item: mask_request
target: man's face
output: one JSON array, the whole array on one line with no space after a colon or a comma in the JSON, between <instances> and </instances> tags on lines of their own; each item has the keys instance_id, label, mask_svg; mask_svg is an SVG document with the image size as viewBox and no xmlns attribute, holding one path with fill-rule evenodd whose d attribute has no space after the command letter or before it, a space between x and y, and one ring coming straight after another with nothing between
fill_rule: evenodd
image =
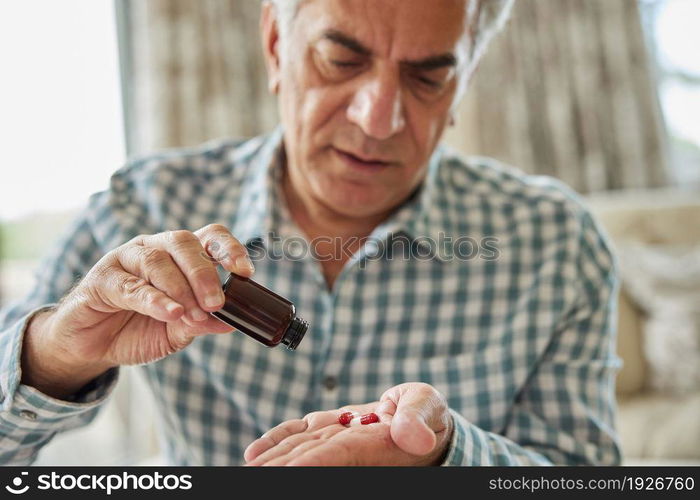
<instances>
[{"instance_id":1,"label":"man's face","mask_svg":"<svg viewBox=\"0 0 700 500\"><path fill-rule=\"evenodd\" d=\"M316 203L342 216L360 218L386 213L407 198L425 177L428 161L446 126L458 85L458 74L466 62L469 40L465 0L305 0L300 6L285 49L277 45L278 65L271 70L278 72L280 113L285 132L288 174L295 193L307 202Z\"/></svg>"}]
</instances>

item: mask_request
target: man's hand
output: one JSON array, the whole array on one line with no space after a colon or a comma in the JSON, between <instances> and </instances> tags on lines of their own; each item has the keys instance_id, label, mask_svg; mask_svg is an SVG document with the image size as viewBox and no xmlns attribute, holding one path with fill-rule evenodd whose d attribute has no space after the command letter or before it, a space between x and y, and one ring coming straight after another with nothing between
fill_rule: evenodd
<instances>
[{"instance_id":1,"label":"man's hand","mask_svg":"<svg viewBox=\"0 0 700 500\"><path fill-rule=\"evenodd\" d=\"M247 447L244 457L248 465L341 466L405 466L438 465L442 463L452 437L453 423L444 397L430 385L422 383L405 383L389 389L381 396L380 401L328 411L313 412L302 419L286 421L266 433ZM338 423L338 416L345 411L356 411L362 414L373 412L379 416L381 422L365 425L346 427Z\"/></svg>"},{"instance_id":2,"label":"man's hand","mask_svg":"<svg viewBox=\"0 0 700 500\"><path fill-rule=\"evenodd\" d=\"M58 398L72 394L92 379L109 369L120 365L147 363L171 354L189 345L196 336L211 333L229 333L233 328L208 314L223 307L224 298L216 268L217 262L230 272L248 276L254 272L245 247L221 224L212 224L194 232L184 230L138 236L106 254L59 304L55 311L38 315L30 323L24 339L22 355L22 382Z\"/></svg>"}]
</instances>

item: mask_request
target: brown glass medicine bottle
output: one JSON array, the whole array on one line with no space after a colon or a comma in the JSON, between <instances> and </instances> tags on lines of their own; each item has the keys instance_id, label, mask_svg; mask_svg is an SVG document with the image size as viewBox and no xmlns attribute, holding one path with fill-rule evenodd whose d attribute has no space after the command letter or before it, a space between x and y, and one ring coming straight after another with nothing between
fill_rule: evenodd
<instances>
[{"instance_id":1,"label":"brown glass medicine bottle","mask_svg":"<svg viewBox=\"0 0 700 500\"><path fill-rule=\"evenodd\" d=\"M281 343L291 350L296 349L308 329L308 322L296 316L295 307L290 301L248 278L230 273L223 285L225 300L223 308L211 314L247 335L269 347L274 347Z\"/></svg>"}]
</instances>

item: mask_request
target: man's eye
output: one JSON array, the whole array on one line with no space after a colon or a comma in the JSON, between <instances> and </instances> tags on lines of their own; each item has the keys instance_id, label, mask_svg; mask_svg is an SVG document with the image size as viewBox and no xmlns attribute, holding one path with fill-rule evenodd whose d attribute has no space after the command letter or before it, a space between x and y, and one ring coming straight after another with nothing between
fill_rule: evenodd
<instances>
[{"instance_id":1,"label":"man's eye","mask_svg":"<svg viewBox=\"0 0 700 500\"><path fill-rule=\"evenodd\" d=\"M440 80L435 80L422 76L418 75L414 75L413 78L417 89L426 92L432 93L436 93L440 91L444 86L444 82Z\"/></svg>"},{"instance_id":2,"label":"man's eye","mask_svg":"<svg viewBox=\"0 0 700 500\"><path fill-rule=\"evenodd\" d=\"M335 66L341 68L354 68L359 67L361 63L354 61L353 61L331 60L330 62Z\"/></svg>"},{"instance_id":3,"label":"man's eye","mask_svg":"<svg viewBox=\"0 0 700 500\"><path fill-rule=\"evenodd\" d=\"M432 88L436 88L440 87L441 83L425 77L421 76L415 76L416 80L422 84Z\"/></svg>"}]
</instances>

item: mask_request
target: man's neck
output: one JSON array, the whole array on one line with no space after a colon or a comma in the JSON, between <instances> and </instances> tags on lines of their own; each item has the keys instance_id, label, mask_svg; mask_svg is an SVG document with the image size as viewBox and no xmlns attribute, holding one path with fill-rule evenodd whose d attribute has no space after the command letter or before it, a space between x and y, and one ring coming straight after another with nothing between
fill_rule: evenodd
<instances>
[{"instance_id":1,"label":"man's neck","mask_svg":"<svg viewBox=\"0 0 700 500\"><path fill-rule=\"evenodd\" d=\"M342 270L349 257L348 253L353 254L359 250L374 229L378 225L389 216L389 212L366 218L353 218L344 216L313 200L300 195L301 190L295 189L286 168L282 176L282 187L290 216L312 245L319 255L333 256L329 259L321 259L320 263L328 289L332 290L335 280Z\"/></svg>"},{"instance_id":2,"label":"man's neck","mask_svg":"<svg viewBox=\"0 0 700 500\"><path fill-rule=\"evenodd\" d=\"M289 213L292 219L307 237L311 240L320 236L345 239L352 238L365 238L369 236L376 226L385 220L389 215L390 211L368 217L359 218L349 217L332 210L321 203L301 195L301 191L295 188L289 174L285 171L282 177L282 187Z\"/></svg>"}]
</instances>

